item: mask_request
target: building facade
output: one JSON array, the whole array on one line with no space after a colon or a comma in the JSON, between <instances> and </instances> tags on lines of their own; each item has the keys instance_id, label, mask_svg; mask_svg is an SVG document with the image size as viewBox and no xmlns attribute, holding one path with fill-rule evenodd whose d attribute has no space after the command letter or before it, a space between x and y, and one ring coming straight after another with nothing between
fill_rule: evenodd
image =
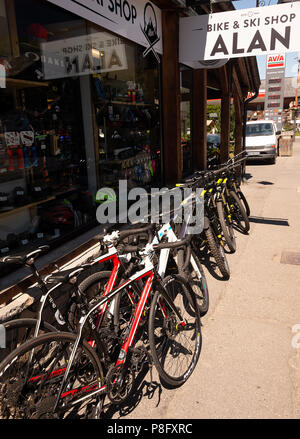
<instances>
[{"instance_id":1,"label":"building facade","mask_svg":"<svg viewBox=\"0 0 300 439\"><path fill-rule=\"evenodd\" d=\"M243 123L248 92L256 92L259 87L259 77L255 58L233 59L217 68L213 63L202 63L198 69L181 64L178 56L179 34L179 20L181 16L209 13L207 6L196 2L191 9L185 1L157 0L152 3L142 0L127 1L57 0L0 0L0 31L1 35L0 58L1 87L0 142L0 255L27 251L45 243L53 247L96 224L97 191L103 187L117 189L119 179L127 179L128 189L137 186L147 188L173 184L196 169L206 169L206 136L207 128L206 107L208 99L221 98L221 157L224 162L229 156L230 105L235 105L235 152L241 151ZM235 9L230 2L219 2L213 5L214 12Z\"/></svg>"}]
</instances>

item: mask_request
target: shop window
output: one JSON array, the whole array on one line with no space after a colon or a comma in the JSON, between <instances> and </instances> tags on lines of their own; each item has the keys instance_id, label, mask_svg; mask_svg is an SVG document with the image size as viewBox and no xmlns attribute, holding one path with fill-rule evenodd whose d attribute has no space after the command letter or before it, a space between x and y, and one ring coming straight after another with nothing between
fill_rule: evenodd
<instances>
[{"instance_id":1,"label":"shop window","mask_svg":"<svg viewBox=\"0 0 300 439\"><path fill-rule=\"evenodd\" d=\"M46 78L43 60L45 44L70 36L86 34L86 23L77 17L47 3L31 0L16 0L15 5L15 21L17 33L11 36L16 43L13 54L1 51L1 63L6 69L6 87L0 90L0 255L24 252L43 244L56 244L95 223L95 207L89 182L81 100L83 95L79 76ZM3 5L1 1L0 14L3 15ZM0 21L0 31L4 24ZM48 59L51 64L57 61Z\"/></svg>"},{"instance_id":2,"label":"shop window","mask_svg":"<svg viewBox=\"0 0 300 439\"><path fill-rule=\"evenodd\" d=\"M183 177L191 173L193 169L192 151L191 132L191 104L192 82L192 69L186 67L181 65L180 68L180 84L181 100L180 104L181 116L181 134L182 156L182 167Z\"/></svg>"},{"instance_id":3,"label":"shop window","mask_svg":"<svg viewBox=\"0 0 300 439\"><path fill-rule=\"evenodd\" d=\"M101 61L104 67L101 74L92 74L93 96L98 133L99 153L99 169L100 185L118 189L118 183L120 179L127 180L128 189L137 186L148 188L154 185L159 185L161 176L160 167L160 128L159 73L157 61L151 54L144 58L142 53L144 49L130 42L123 40L112 34L99 32L99 28L94 26L89 28L91 41L97 41L97 37L103 42L102 49L93 51L94 57L102 57Z\"/></svg>"},{"instance_id":4,"label":"shop window","mask_svg":"<svg viewBox=\"0 0 300 439\"><path fill-rule=\"evenodd\" d=\"M96 224L96 193L103 185L118 189L118 180L127 179L129 189L134 186L150 187L160 185L160 163L161 151L159 71L157 60L151 52L144 59L143 48L84 20L59 7L42 0L14 0L14 14L8 18L16 21L12 29L17 29L17 33L11 36L14 46L12 51L8 42L1 46L0 64L5 71L5 87L0 89L0 255L29 250L43 244L56 244ZM0 0L0 32L5 32L5 13L4 2Z\"/></svg>"}]
</instances>

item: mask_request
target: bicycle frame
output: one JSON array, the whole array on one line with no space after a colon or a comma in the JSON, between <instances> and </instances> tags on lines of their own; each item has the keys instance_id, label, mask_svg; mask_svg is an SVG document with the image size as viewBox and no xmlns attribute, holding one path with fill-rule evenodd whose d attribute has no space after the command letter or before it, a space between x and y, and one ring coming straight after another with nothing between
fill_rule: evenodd
<instances>
[{"instance_id":1,"label":"bicycle frame","mask_svg":"<svg viewBox=\"0 0 300 439\"><path fill-rule=\"evenodd\" d=\"M127 355L130 348L133 344L138 326L146 303L149 298L155 279L155 269L151 261L151 252L148 247L144 261L146 267L130 276L128 280L124 282L112 291L109 290L113 283L114 274L110 275L112 280L107 286L102 299L92 306L88 313L80 318L79 323L79 327L76 339L65 370L59 393L57 397L54 409L55 411L60 399L72 393L77 393L82 390L86 393L89 389L94 391L71 403L71 406L90 398L101 393L105 393L106 386L99 383L90 385L90 387L82 389L74 389L70 391L64 391L65 386L82 336L82 331L84 326L91 315L94 312L99 308L103 309L107 309L108 302L124 289L140 279L147 278L145 283L129 326L129 332L123 343L115 366L123 365L126 361ZM178 310L173 304L171 299L165 291L164 297L169 305L172 307L179 320L178 324L184 326L184 322ZM115 259L115 269L117 272L118 263L117 250L112 246L110 250L110 256L102 256L106 259ZM163 316L165 314L162 308ZM152 248L151 243L149 248ZM98 388L95 390L95 385Z\"/></svg>"},{"instance_id":2,"label":"bicycle frame","mask_svg":"<svg viewBox=\"0 0 300 439\"><path fill-rule=\"evenodd\" d=\"M48 276L43 280L40 276L36 269L34 275L37 281L40 291L41 289L42 294L39 307L37 311L37 322L35 328L33 337L37 337L41 326L43 310L48 300L55 318L59 325L62 326L62 329L69 330L70 328L67 323L64 319L61 313L59 308L51 295L53 292L63 285L63 282L59 282L49 289L48 290L46 281L51 275ZM88 264L87 263L85 268L91 267L100 262L104 262L103 257L99 257ZM75 267L72 273L73 277L84 270L84 267L79 267L76 269ZM78 291L75 287L74 291Z\"/></svg>"},{"instance_id":3,"label":"bicycle frame","mask_svg":"<svg viewBox=\"0 0 300 439\"><path fill-rule=\"evenodd\" d=\"M175 242L184 239L187 233L188 224L190 223L191 214L188 215L185 221L182 222L182 226L180 232L179 237L177 237L172 228L172 224L175 224L176 220L180 214L174 213L169 223L165 224L159 229L157 233L157 237L154 237L152 243L155 244L162 240L163 236L167 238L167 242ZM158 272L162 279L165 277L170 251L170 249L160 249L159 261ZM192 192L188 197L181 202L180 207L184 206L188 203L192 203L194 198L196 197L196 193ZM202 276L197 267L197 265L192 255L190 257L190 261L194 270L197 272L200 279ZM175 255L175 260L178 266L177 258ZM182 267L178 267L179 269Z\"/></svg>"}]
</instances>

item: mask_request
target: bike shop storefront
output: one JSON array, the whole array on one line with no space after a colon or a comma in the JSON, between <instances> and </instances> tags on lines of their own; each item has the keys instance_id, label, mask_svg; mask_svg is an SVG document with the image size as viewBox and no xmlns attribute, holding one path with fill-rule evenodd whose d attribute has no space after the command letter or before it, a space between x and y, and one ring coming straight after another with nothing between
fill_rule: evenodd
<instances>
[{"instance_id":1,"label":"bike shop storefront","mask_svg":"<svg viewBox=\"0 0 300 439\"><path fill-rule=\"evenodd\" d=\"M99 11L91 11L72 2L56 2L31 0L0 1L1 49L0 182L0 251L2 256L22 251L27 252L43 244L57 245L96 225L95 194L100 187L116 188L120 179L128 180L128 189L135 186L146 187L161 184L160 62L162 43L159 9L146 2L131 3L123 2L122 9L108 10L108 18L100 20L101 24L109 23L109 26L99 26Z\"/></svg>"}]
</instances>

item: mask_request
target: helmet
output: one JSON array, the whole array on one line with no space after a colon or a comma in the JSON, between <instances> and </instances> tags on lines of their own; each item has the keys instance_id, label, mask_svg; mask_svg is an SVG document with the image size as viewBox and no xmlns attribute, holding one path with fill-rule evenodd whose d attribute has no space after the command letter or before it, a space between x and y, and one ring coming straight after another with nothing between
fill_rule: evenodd
<instances>
[{"instance_id":1,"label":"helmet","mask_svg":"<svg viewBox=\"0 0 300 439\"><path fill-rule=\"evenodd\" d=\"M43 221L53 226L70 226L74 227L74 215L72 211L68 206L60 205L56 205L44 211L43 215L42 216Z\"/></svg>"}]
</instances>

